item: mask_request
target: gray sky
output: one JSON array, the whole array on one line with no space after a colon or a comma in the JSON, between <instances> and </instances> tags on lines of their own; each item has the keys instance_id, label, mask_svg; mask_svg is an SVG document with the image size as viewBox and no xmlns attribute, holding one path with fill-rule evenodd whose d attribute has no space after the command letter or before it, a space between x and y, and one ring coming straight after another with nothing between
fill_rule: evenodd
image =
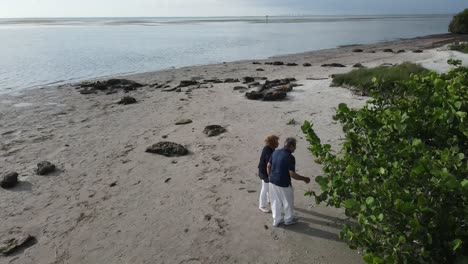
<instances>
[{"instance_id":1,"label":"gray sky","mask_svg":"<svg viewBox=\"0 0 468 264\"><path fill-rule=\"evenodd\" d=\"M440 13L453 13L458 12L468 7L468 0L344 0L0 0L0 17L88 17L151 16L235 16L276 15L303 15L307 14L318 15L349 14L417 14Z\"/></svg>"}]
</instances>

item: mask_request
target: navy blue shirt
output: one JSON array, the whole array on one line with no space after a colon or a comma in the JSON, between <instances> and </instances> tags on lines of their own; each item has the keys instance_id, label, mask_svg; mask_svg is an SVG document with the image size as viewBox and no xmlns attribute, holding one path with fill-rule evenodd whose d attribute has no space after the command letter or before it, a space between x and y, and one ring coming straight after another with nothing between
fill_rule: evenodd
<instances>
[{"instance_id":1,"label":"navy blue shirt","mask_svg":"<svg viewBox=\"0 0 468 264\"><path fill-rule=\"evenodd\" d=\"M291 154L290 150L286 148L281 149L277 150L272 154L270 161L271 167L271 171L269 177L270 182L280 187L287 187L291 186L291 178L288 171L295 171L295 157Z\"/></svg>"},{"instance_id":2,"label":"navy blue shirt","mask_svg":"<svg viewBox=\"0 0 468 264\"><path fill-rule=\"evenodd\" d=\"M269 161L274 150L274 149L268 146L265 146L262 151L261 157L260 158L258 167L259 171L258 173L260 178L264 180L266 182L268 182L267 165Z\"/></svg>"}]
</instances>

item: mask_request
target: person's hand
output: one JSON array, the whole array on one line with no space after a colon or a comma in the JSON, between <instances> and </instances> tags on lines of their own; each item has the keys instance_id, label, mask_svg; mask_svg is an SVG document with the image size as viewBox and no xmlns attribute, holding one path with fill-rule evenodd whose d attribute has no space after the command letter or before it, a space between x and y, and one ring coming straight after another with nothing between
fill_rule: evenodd
<instances>
[{"instance_id":1,"label":"person's hand","mask_svg":"<svg viewBox=\"0 0 468 264\"><path fill-rule=\"evenodd\" d=\"M311 179L309 177L305 177L304 181L306 184L310 183Z\"/></svg>"}]
</instances>

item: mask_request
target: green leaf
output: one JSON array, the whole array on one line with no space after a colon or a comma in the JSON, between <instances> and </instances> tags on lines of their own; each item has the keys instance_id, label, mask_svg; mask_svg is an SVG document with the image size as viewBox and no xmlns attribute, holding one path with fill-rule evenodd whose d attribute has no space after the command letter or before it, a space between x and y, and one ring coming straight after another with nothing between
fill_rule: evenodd
<instances>
[{"instance_id":1,"label":"green leaf","mask_svg":"<svg viewBox=\"0 0 468 264\"><path fill-rule=\"evenodd\" d=\"M364 261L369 264L373 264L373 260L374 256L372 253L368 253L364 255L363 258Z\"/></svg>"},{"instance_id":2,"label":"green leaf","mask_svg":"<svg viewBox=\"0 0 468 264\"><path fill-rule=\"evenodd\" d=\"M419 139L414 139L412 143L413 146L418 146L422 144L422 141Z\"/></svg>"},{"instance_id":3,"label":"green leaf","mask_svg":"<svg viewBox=\"0 0 468 264\"><path fill-rule=\"evenodd\" d=\"M453 250L454 251L456 251L462 244L462 240L460 239L456 239L452 242Z\"/></svg>"},{"instance_id":4,"label":"green leaf","mask_svg":"<svg viewBox=\"0 0 468 264\"><path fill-rule=\"evenodd\" d=\"M352 199L348 199L343 202L345 208L350 209L354 208L355 207L357 203L356 200Z\"/></svg>"},{"instance_id":5,"label":"green leaf","mask_svg":"<svg viewBox=\"0 0 468 264\"><path fill-rule=\"evenodd\" d=\"M461 184L462 188L467 189L468 189L468 179L466 179L462 181Z\"/></svg>"},{"instance_id":6,"label":"green leaf","mask_svg":"<svg viewBox=\"0 0 468 264\"><path fill-rule=\"evenodd\" d=\"M374 203L374 198L372 197L368 197L366 200L366 204L371 205Z\"/></svg>"},{"instance_id":7,"label":"green leaf","mask_svg":"<svg viewBox=\"0 0 468 264\"><path fill-rule=\"evenodd\" d=\"M385 216L381 213L380 213L377 218L380 222L383 221L384 217Z\"/></svg>"},{"instance_id":8,"label":"green leaf","mask_svg":"<svg viewBox=\"0 0 468 264\"><path fill-rule=\"evenodd\" d=\"M459 153L457 156L457 157L459 160L463 160L465 157L466 156L462 153Z\"/></svg>"},{"instance_id":9,"label":"green leaf","mask_svg":"<svg viewBox=\"0 0 468 264\"><path fill-rule=\"evenodd\" d=\"M399 236L398 243L399 244L405 244L406 242L406 238L403 236Z\"/></svg>"}]
</instances>

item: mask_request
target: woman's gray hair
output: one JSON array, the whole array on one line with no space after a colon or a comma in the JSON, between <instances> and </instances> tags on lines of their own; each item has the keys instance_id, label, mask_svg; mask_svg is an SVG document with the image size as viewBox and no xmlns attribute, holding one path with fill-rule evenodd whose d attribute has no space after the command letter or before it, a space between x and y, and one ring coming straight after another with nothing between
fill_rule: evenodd
<instances>
[{"instance_id":1,"label":"woman's gray hair","mask_svg":"<svg viewBox=\"0 0 468 264\"><path fill-rule=\"evenodd\" d=\"M289 137L291 138L287 138L285 141L284 146L289 148L290 147L294 146L295 148L297 141L295 138Z\"/></svg>"}]
</instances>

